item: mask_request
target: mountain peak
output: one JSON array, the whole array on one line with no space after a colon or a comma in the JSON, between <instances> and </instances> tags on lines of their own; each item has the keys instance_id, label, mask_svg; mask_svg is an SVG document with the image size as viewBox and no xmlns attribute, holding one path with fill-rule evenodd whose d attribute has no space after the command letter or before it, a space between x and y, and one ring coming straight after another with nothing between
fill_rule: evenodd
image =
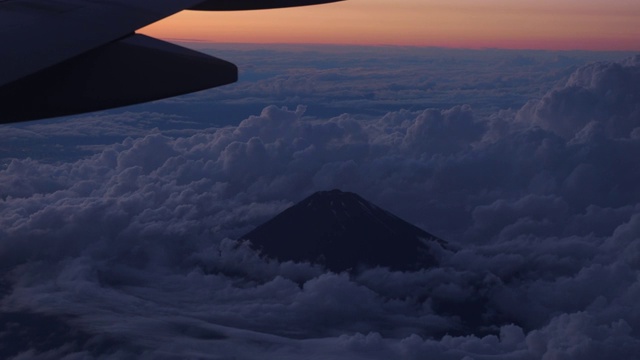
<instances>
[{"instance_id":1,"label":"mountain peak","mask_svg":"<svg viewBox=\"0 0 640 360\"><path fill-rule=\"evenodd\" d=\"M240 238L248 240L264 254L281 260L306 261L323 264L332 271L341 271L366 267L384 266L397 270L408 270L437 265L437 260L431 251L431 246L442 246L444 241L382 209L354 193L334 189L315 193Z\"/></svg>"}]
</instances>

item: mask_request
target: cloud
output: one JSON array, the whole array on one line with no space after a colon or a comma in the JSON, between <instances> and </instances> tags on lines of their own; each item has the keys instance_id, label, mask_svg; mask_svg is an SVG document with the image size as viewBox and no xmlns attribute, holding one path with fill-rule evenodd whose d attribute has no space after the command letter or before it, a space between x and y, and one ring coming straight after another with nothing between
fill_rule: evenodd
<instances>
[{"instance_id":1,"label":"cloud","mask_svg":"<svg viewBox=\"0 0 640 360\"><path fill-rule=\"evenodd\" d=\"M373 117L351 112L324 118L313 113L313 104L290 109L271 105L233 126L177 132L150 131L93 149L92 154L55 163L37 159L11 158L0 171L0 308L4 316L31 317L37 322L49 321L82 334L83 342L62 337L49 353L33 348L8 355L22 358L101 357L173 358L188 355L200 358L376 358L491 359L582 359L612 357L631 360L639 352L638 329L640 208L639 168L633 154L640 153L640 138L635 135L634 84L625 81L638 73L637 58L621 62L592 64L576 70L567 82L517 111L502 111L487 115L466 104L439 109L397 110ZM369 269L357 275L329 273L315 264L269 261L234 239L312 192L337 187L356 193L449 241L458 251L443 252L442 267L411 272L394 272L383 268ZM583 95L602 97L611 94L587 120ZM114 116L98 114L87 121L96 125ZM312 84L341 77L328 71ZM479 310L471 315L459 312L467 306ZM566 128L555 123L566 117L569 121ZM0 339L12 331L0 327ZM60 124L59 130L68 135L69 126ZM135 120L155 116L132 114Z\"/></svg>"},{"instance_id":2,"label":"cloud","mask_svg":"<svg viewBox=\"0 0 640 360\"><path fill-rule=\"evenodd\" d=\"M529 102L521 111L519 116L534 119L535 123L564 137L570 139L577 136L581 137L586 136L580 132L593 132L586 129L601 126L601 131L606 137L621 138L630 137L633 131L640 126L640 71L638 66L640 62L640 56L637 55L622 62L614 63L594 63L580 68L573 73L565 83L545 95L542 99Z\"/></svg>"}]
</instances>

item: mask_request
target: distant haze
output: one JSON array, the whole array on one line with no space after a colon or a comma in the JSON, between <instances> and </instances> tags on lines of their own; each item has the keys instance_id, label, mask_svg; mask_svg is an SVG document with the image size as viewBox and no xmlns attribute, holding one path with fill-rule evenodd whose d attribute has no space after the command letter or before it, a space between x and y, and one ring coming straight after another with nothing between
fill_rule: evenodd
<instances>
[{"instance_id":1,"label":"distant haze","mask_svg":"<svg viewBox=\"0 0 640 360\"><path fill-rule=\"evenodd\" d=\"M520 1L502 0L477 1L471 0L349 0L342 3L291 9L225 13L184 12L146 28L143 32L163 38L221 42L260 43L302 43L434 46L468 48L551 49L558 50L577 49L600 50L638 50L640 45L640 2L629 0L616 1L596 0L583 1L567 0Z\"/></svg>"}]
</instances>

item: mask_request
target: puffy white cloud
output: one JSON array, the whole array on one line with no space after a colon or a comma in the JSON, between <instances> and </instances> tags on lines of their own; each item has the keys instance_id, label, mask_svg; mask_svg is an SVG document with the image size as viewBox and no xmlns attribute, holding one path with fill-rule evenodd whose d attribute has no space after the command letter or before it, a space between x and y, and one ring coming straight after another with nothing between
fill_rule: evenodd
<instances>
[{"instance_id":1,"label":"puffy white cloud","mask_svg":"<svg viewBox=\"0 0 640 360\"><path fill-rule=\"evenodd\" d=\"M608 137L623 138L630 136L640 125L640 57L637 55L622 62L613 63L609 62L594 63L577 69L565 83L547 94L538 101L531 101L522 109L519 115L524 118L533 118L535 122L541 126L569 139L576 137L581 138L585 136L584 132L593 132L587 128L593 128L594 124L599 124L603 133Z\"/></svg>"}]
</instances>

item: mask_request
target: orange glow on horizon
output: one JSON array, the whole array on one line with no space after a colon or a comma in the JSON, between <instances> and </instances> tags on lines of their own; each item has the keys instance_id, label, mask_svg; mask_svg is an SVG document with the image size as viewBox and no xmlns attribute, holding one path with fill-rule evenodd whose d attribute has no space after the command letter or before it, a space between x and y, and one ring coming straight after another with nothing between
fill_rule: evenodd
<instances>
[{"instance_id":1,"label":"orange glow on horizon","mask_svg":"<svg viewBox=\"0 0 640 360\"><path fill-rule=\"evenodd\" d=\"M604 0L546 0L514 2L510 0L486 0L481 3L473 0L349 0L341 3L291 9L238 12L183 12L145 28L141 32L163 39L219 43L280 43L433 46L467 48L547 49L554 50L640 50L640 2L633 0L618 0L615 4Z\"/></svg>"}]
</instances>

